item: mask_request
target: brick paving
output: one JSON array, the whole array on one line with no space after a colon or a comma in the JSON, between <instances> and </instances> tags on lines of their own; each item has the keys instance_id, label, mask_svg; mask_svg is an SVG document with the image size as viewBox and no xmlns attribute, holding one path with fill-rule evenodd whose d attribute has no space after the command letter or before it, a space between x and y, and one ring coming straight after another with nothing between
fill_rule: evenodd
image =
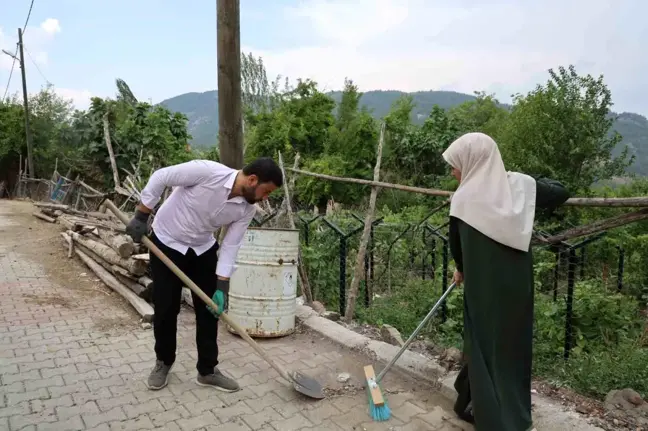
<instances>
[{"instance_id":1,"label":"brick paving","mask_svg":"<svg viewBox=\"0 0 648 431\"><path fill-rule=\"evenodd\" d=\"M371 422L367 410L367 395L361 387L362 366L370 361L305 333L263 342L263 347L286 368L304 371L319 379L332 390L332 395L321 402L304 399L285 385L275 372L241 339L219 327L220 369L237 379L243 390L229 394L195 385L195 329L192 310L183 308L179 318L178 353L168 387L158 391L148 391L144 382L154 361L152 330L141 328L137 316L129 306L94 278L90 271L75 259L68 259L58 232L60 226L46 224L31 217L31 203L0 201L0 430L129 430L152 429L177 430L261 430L265 431L316 430L452 430L471 429L455 419L447 404L429 388L418 386L402 376L388 376L382 386L392 409L392 420L383 423ZM351 373L351 382L339 384L336 378L341 371Z\"/></svg>"}]
</instances>

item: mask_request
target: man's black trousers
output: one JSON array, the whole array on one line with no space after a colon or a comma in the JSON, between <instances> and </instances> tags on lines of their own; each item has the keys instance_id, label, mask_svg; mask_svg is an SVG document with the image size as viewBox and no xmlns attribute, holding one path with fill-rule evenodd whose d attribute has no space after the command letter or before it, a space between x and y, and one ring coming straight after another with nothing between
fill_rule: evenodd
<instances>
[{"instance_id":1,"label":"man's black trousers","mask_svg":"<svg viewBox=\"0 0 648 431\"><path fill-rule=\"evenodd\" d=\"M177 317L180 311L182 288L184 284L163 262L151 252L150 263L154 285L153 290L154 320L153 325L156 357L167 365L171 365L175 362L176 347ZM190 279L200 287L207 296L212 297L216 289L217 281L216 271L218 243L199 256L190 248L185 255L164 245L153 233L151 239L169 259L175 263ZM202 375L212 374L218 362L218 353L217 338L218 320L207 308L206 304L192 292L192 296L196 320L196 341L198 353L197 370Z\"/></svg>"}]
</instances>

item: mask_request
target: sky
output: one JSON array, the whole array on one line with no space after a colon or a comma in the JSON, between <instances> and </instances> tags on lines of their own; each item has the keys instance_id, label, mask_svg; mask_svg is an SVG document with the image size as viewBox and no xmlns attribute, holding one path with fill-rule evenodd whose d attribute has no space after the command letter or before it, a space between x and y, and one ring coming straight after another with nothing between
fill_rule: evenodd
<instances>
[{"instance_id":1,"label":"sky","mask_svg":"<svg viewBox=\"0 0 648 431\"><path fill-rule=\"evenodd\" d=\"M361 90L451 90L469 93L484 91L495 94L502 102L510 102L512 93L527 92L548 79L548 69L573 64L579 74L602 75L612 91L615 112L628 111L648 115L648 24L648 2L629 0L389 0L241 0L241 51L263 57L269 77L310 78L318 82L322 90L341 90L345 77L352 78ZM36 0L25 33L26 69L29 92L37 92L49 81L60 95L72 100L79 109L87 108L91 96L114 97L116 77L126 81L138 99L155 103L186 92L201 92L217 89L216 0ZM18 28L24 25L31 0L5 0L0 15L0 48L14 53ZM13 59L0 52L0 97L4 92ZM20 92L20 71L16 67L8 92Z\"/></svg>"}]
</instances>

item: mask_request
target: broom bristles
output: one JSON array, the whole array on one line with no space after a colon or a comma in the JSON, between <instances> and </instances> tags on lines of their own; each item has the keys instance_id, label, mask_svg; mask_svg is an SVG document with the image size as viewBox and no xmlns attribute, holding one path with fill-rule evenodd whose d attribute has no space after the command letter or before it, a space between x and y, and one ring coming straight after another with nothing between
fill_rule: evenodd
<instances>
[{"instance_id":1,"label":"broom bristles","mask_svg":"<svg viewBox=\"0 0 648 431\"><path fill-rule=\"evenodd\" d=\"M386 399L384 399L384 404L381 406L376 406L371 395L370 389L367 388L368 392L369 406L369 411L370 415L374 421L387 421L391 416L391 411L389 407Z\"/></svg>"}]
</instances>

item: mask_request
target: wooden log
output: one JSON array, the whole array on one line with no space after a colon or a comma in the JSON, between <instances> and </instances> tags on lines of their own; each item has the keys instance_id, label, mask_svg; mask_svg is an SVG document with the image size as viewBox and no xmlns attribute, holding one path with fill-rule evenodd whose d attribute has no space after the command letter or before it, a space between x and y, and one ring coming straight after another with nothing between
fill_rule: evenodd
<instances>
[{"instance_id":1,"label":"wooden log","mask_svg":"<svg viewBox=\"0 0 648 431\"><path fill-rule=\"evenodd\" d=\"M123 285L127 287L141 299L143 294L145 290L145 287L127 277L120 274L115 274L115 276Z\"/></svg>"},{"instance_id":2,"label":"wooden log","mask_svg":"<svg viewBox=\"0 0 648 431\"><path fill-rule=\"evenodd\" d=\"M61 225L67 230L74 231L76 230L76 224L65 216L61 216L57 218L57 222Z\"/></svg>"},{"instance_id":3,"label":"wooden log","mask_svg":"<svg viewBox=\"0 0 648 431\"><path fill-rule=\"evenodd\" d=\"M611 198L603 197L595 197L591 198L569 198L563 205L569 206L590 207L648 207L648 197Z\"/></svg>"},{"instance_id":4,"label":"wooden log","mask_svg":"<svg viewBox=\"0 0 648 431\"><path fill-rule=\"evenodd\" d=\"M86 218L94 218L104 220L114 220L110 215L96 211L92 212L86 212L74 209L67 205L61 204L48 203L40 202L35 202L34 205L42 209L56 210L61 211L65 213Z\"/></svg>"},{"instance_id":5,"label":"wooden log","mask_svg":"<svg viewBox=\"0 0 648 431\"><path fill-rule=\"evenodd\" d=\"M153 280L150 278L146 276L141 276L143 277L139 277L138 282L140 284L147 288L151 285L153 284Z\"/></svg>"},{"instance_id":6,"label":"wooden log","mask_svg":"<svg viewBox=\"0 0 648 431\"><path fill-rule=\"evenodd\" d=\"M127 259L133 254L134 250L134 244L130 236L124 235L114 234L105 230L99 229L98 232L99 237L110 247L122 258Z\"/></svg>"},{"instance_id":7,"label":"wooden log","mask_svg":"<svg viewBox=\"0 0 648 431\"><path fill-rule=\"evenodd\" d=\"M623 214L597 221L587 225L575 227L564 231L558 234L547 237L535 237L533 240L534 245L541 244L553 244L584 236L590 235L635 222L648 219L648 207L634 212Z\"/></svg>"},{"instance_id":8,"label":"wooden log","mask_svg":"<svg viewBox=\"0 0 648 431\"><path fill-rule=\"evenodd\" d=\"M90 267L101 280L127 300L138 312L142 317L144 321L151 322L153 315L153 308L143 299L138 296L144 292L144 287L131 281L126 284L121 281L129 281L128 277L125 277L119 274L111 274L110 270L111 266L106 262L90 250L80 245L75 248L75 253L83 260L86 265ZM62 232L61 235L69 245L75 243L69 233ZM111 279L117 281L118 285L110 285Z\"/></svg>"},{"instance_id":9,"label":"wooden log","mask_svg":"<svg viewBox=\"0 0 648 431\"><path fill-rule=\"evenodd\" d=\"M373 186L371 191L368 210L366 214L363 230L356 259L354 272L348 294L344 319L347 322L351 322L354 316L356 303L360 281L363 273L366 253L374 217L377 195L380 188ZM377 150L376 161L374 169L374 183L379 181L385 130L385 123L383 123L381 129ZM369 285L365 287L369 290Z\"/></svg>"},{"instance_id":10,"label":"wooden log","mask_svg":"<svg viewBox=\"0 0 648 431\"><path fill-rule=\"evenodd\" d=\"M92 259L103 267L107 271L112 273L112 265L104 260L103 258L95 253L90 249L78 243L73 240L67 241L71 238L69 232L62 232L61 235L68 243L68 247L70 242L73 244L73 248L78 248Z\"/></svg>"},{"instance_id":11,"label":"wooden log","mask_svg":"<svg viewBox=\"0 0 648 431\"><path fill-rule=\"evenodd\" d=\"M110 265L110 269L113 274L118 274L124 277L131 279L131 280L136 282L138 281L140 277L134 275L129 272L125 269L119 266L115 265Z\"/></svg>"},{"instance_id":12,"label":"wooden log","mask_svg":"<svg viewBox=\"0 0 648 431\"><path fill-rule=\"evenodd\" d=\"M134 275L142 275L146 272L147 266L145 262L132 259L125 259L120 257L113 249L108 246L93 240L87 238L69 229L68 234L71 236L73 240L89 249L110 264L119 266L127 270Z\"/></svg>"},{"instance_id":13,"label":"wooden log","mask_svg":"<svg viewBox=\"0 0 648 431\"><path fill-rule=\"evenodd\" d=\"M50 217L54 218L58 217L58 216L56 212L58 210L55 210L47 208L40 208L40 212Z\"/></svg>"},{"instance_id":14,"label":"wooden log","mask_svg":"<svg viewBox=\"0 0 648 431\"><path fill-rule=\"evenodd\" d=\"M150 261L150 257L149 253L144 253L140 254L136 254L131 257L136 260L140 260L148 262Z\"/></svg>"},{"instance_id":15,"label":"wooden log","mask_svg":"<svg viewBox=\"0 0 648 431\"><path fill-rule=\"evenodd\" d=\"M341 182L357 184L388 189L393 189L427 195L434 196L451 196L452 193L447 191L436 189L432 189L388 183L384 182L344 177L338 177L330 175L315 173L298 169L286 168L288 170L298 174L331 181Z\"/></svg>"},{"instance_id":16,"label":"wooden log","mask_svg":"<svg viewBox=\"0 0 648 431\"><path fill-rule=\"evenodd\" d=\"M55 223L56 221L57 220L44 214L36 211L32 213L33 216L42 220L46 221L50 223Z\"/></svg>"},{"instance_id":17,"label":"wooden log","mask_svg":"<svg viewBox=\"0 0 648 431\"><path fill-rule=\"evenodd\" d=\"M311 172L298 169L286 168L288 170L298 174L312 177L331 181L366 185L374 187L393 189L402 191L434 196L451 196L452 192L436 189L432 189L395 184L369 180L335 176ZM563 205L568 206L591 207L648 207L648 197L610 198L594 198L569 198Z\"/></svg>"},{"instance_id":18,"label":"wooden log","mask_svg":"<svg viewBox=\"0 0 648 431\"><path fill-rule=\"evenodd\" d=\"M68 258L72 258L72 257L74 253L74 241L70 239L68 242ZM69 238L69 235L68 236Z\"/></svg>"},{"instance_id":19,"label":"wooden log","mask_svg":"<svg viewBox=\"0 0 648 431\"><path fill-rule=\"evenodd\" d=\"M116 225L109 222L96 221L91 219L74 216L74 215L65 214L58 217L59 222L65 226L70 230L77 231L83 230L87 228L93 229L99 227L110 230L114 231L121 234L125 232L125 228Z\"/></svg>"},{"instance_id":20,"label":"wooden log","mask_svg":"<svg viewBox=\"0 0 648 431\"><path fill-rule=\"evenodd\" d=\"M40 208L46 208L56 210L60 210L64 211L69 209L68 205L50 203L38 202L34 202L34 205Z\"/></svg>"},{"instance_id":21,"label":"wooden log","mask_svg":"<svg viewBox=\"0 0 648 431\"><path fill-rule=\"evenodd\" d=\"M107 285L129 302L142 318L145 322L151 322L154 314L154 311L151 305L137 295L127 287L122 284L116 277L104 269L101 265L97 263L79 249L76 249L75 253L79 256L84 263Z\"/></svg>"}]
</instances>

